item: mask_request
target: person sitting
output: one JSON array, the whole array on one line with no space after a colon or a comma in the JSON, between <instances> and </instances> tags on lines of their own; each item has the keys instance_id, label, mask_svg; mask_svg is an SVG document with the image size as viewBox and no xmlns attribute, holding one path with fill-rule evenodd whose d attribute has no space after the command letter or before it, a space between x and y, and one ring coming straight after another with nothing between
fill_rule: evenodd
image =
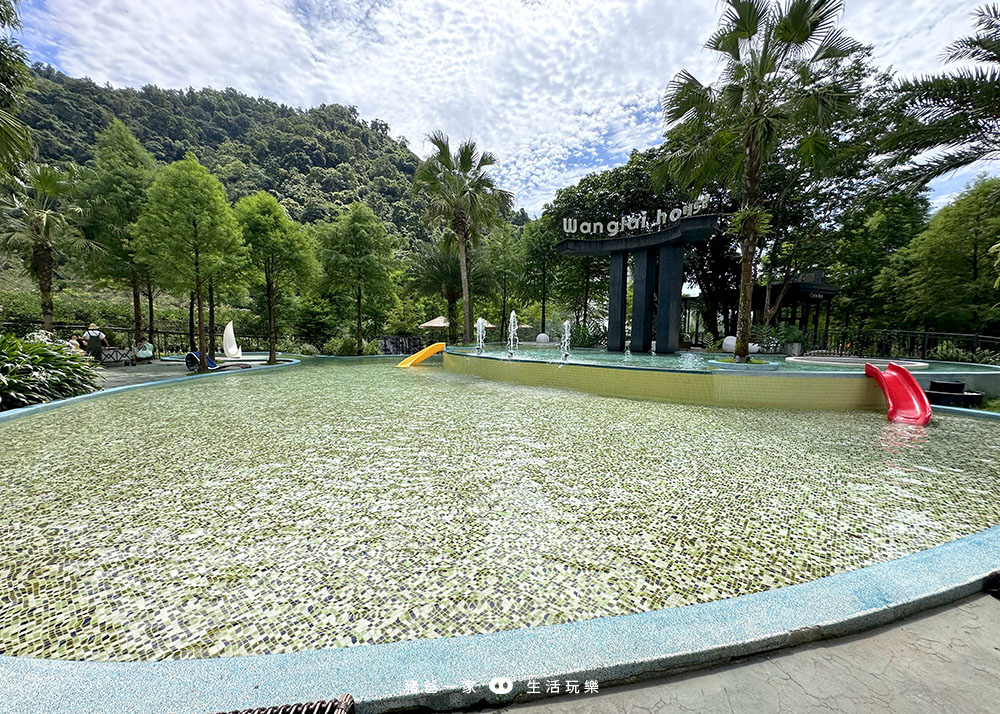
<instances>
[{"instance_id":1,"label":"person sitting","mask_svg":"<svg viewBox=\"0 0 1000 714\"><path fill-rule=\"evenodd\" d=\"M102 331L100 331L95 323L90 323L87 330L82 337L86 342L86 353L99 362L103 360L103 347L109 346L106 336Z\"/></svg>"},{"instance_id":2,"label":"person sitting","mask_svg":"<svg viewBox=\"0 0 1000 714\"><path fill-rule=\"evenodd\" d=\"M76 351L84 353L86 352L86 341L82 339L79 333L74 333L68 341L69 345Z\"/></svg>"},{"instance_id":3,"label":"person sitting","mask_svg":"<svg viewBox=\"0 0 1000 714\"><path fill-rule=\"evenodd\" d=\"M153 344L140 337L135 346L135 356L136 360L144 360L149 361L152 359L154 352Z\"/></svg>"}]
</instances>

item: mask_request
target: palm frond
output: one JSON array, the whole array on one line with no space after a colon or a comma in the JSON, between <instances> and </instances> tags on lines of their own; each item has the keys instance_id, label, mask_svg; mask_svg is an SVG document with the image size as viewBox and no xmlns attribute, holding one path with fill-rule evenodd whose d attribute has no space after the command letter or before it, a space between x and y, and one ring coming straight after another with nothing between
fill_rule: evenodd
<instances>
[{"instance_id":1,"label":"palm frond","mask_svg":"<svg viewBox=\"0 0 1000 714\"><path fill-rule=\"evenodd\" d=\"M8 112L0 110L0 165L10 170L30 157L32 149L32 142L28 127Z\"/></svg>"},{"instance_id":2,"label":"palm frond","mask_svg":"<svg viewBox=\"0 0 1000 714\"><path fill-rule=\"evenodd\" d=\"M770 15L771 7L769 0L727 0L727 8L722 21L722 28L728 33L739 39L749 39L757 34L762 24L766 22Z\"/></svg>"},{"instance_id":3,"label":"palm frond","mask_svg":"<svg viewBox=\"0 0 1000 714\"><path fill-rule=\"evenodd\" d=\"M861 44L848 36L842 29L838 28L826 34L820 42L811 59L812 62L843 58L850 56L860 49Z\"/></svg>"},{"instance_id":4,"label":"palm frond","mask_svg":"<svg viewBox=\"0 0 1000 714\"><path fill-rule=\"evenodd\" d=\"M794 46L801 46L819 42L827 35L835 31L837 19L843 10L843 0L789 0L775 26L775 38L781 42Z\"/></svg>"},{"instance_id":5,"label":"palm frond","mask_svg":"<svg viewBox=\"0 0 1000 714\"><path fill-rule=\"evenodd\" d=\"M1000 68L962 68L947 75L933 76L901 81L896 84L897 91L906 102L908 114L922 121L933 121L960 112L986 119L1000 119Z\"/></svg>"},{"instance_id":6,"label":"palm frond","mask_svg":"<svg viewBox=\"0 0 1000 714\"><path fill-rule=\"evenodd\" d=\"M723 28L719 28L709 39L706 43L706 48L725 54L735 63L740 62L740 36L729 29Z\"/></svg>"},{"instance_id":7,"label":"palm frond","mask_svg":"<svg viewBox=\"0 0 1000 714\"><path fill-rule=\"evenodd\" d=\"M994 37L981 35L972 37L961 38L945 48L942 56L945 62L969 61L987 63L1000 63L1000 36Z\"/></svg>"},{"instance_id":8,"label":"palm frond","mask_svg":"<svg viewBox=\"0 0 1000 714\"><path fill-rule=\"evenodd\" d=\"M973 142L961 148L947 151L929 159L919 162L895 172L888 181L891 188L910 187L910 190L918 190L934 179L948 174L978 161L1000 161L1000 149L980 142Z\"/></svg>"},{"instance_id":9,"label":"palm frond","mask_svg":"<svg viewBox=\"0 0 1000 714\"><path fill-rule=\"evenodd\" d=\"M707 114L711 109L714 99L712 90L710 86L704 85L687 70L683 70L675 76L668 86L662 105L668 123L680 121L693 114Z\"/></svg>"}]
</instances>

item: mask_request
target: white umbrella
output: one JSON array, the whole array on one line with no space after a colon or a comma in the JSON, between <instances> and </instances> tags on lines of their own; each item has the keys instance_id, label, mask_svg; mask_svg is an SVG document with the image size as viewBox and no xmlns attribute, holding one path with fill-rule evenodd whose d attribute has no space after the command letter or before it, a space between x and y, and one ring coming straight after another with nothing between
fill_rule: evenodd
<instances>
[{"instance_id":1,"label":"white umbrella","mask_svg":"<svg viewBox=\"0 0 1000 714\"><path fill-rule=\"evenodd\" d=\"M424 323L419 326L422 329L444 329L449 327L450 325L449 321L443 316L439 316L429 321Z\"/></svg>"}]
</instances>

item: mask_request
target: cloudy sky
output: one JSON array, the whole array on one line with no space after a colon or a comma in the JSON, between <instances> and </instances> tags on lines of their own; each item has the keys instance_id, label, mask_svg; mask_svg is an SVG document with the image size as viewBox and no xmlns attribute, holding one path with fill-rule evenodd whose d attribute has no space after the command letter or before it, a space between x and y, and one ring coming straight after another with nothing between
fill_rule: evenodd
<instances>
[{"instance_id":1,"label":"cloudy sky","mask_svg":"<svg viewBox=\"0 0 1000 714\"><path fill-rule=\"evenodd\" d=\"M229 87L303 108L323 103L356 104L364 118L388 121L394 136L406 136L416 153L426 155L425 134L439 128L454 138L470 136L500 157L499 179L531 213L537 212L559 187L571 184L587 173L623 163L633 148L643 149L658 144L664 127L657 107L665 85L676 72L686 68L705 80L713 80L718 70L712 55L701 47L720 15L716 0L148 0L23 0L24 42L33 60L50 63L66 73L117 86ZM980 2L972 0L846 0L845 26L856 39L874 45L878 61L906 75L939 71L942 48L971 29L971 12ZM960 189L979 169L972 169L936 182L933 193L938 202Z\"/></svg>"}]
</instances>

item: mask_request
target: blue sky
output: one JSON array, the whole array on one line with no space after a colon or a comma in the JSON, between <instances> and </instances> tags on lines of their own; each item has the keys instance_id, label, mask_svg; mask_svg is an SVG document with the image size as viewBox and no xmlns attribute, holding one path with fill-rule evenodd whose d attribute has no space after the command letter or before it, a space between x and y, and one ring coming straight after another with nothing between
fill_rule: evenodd
<instances>
[{"instance_id":1,"label":"blue sky","mask_svg":"<svg viewBox=\"0 0 1000 714\"><path fill-rule=\"evenodd\" d=\"M326 102L356 105L365 119L381 118L421 156L428 151L423 136L439 128L454 138L470 136L500 157L498 177L528 211L535 214L557 189L573 183L585 174L623 163L631 150L657 145L664 129L658 107L664 87L675 73L686 68L707 82L718 75L714 57L701 47L717 21L720 7L712 0L365 0L23 0L23 41L33 61L49 62L66 73L117 86L228 87L303 108ZM972 0L847 0L843 25L857 40L874 45L877 60L905 75L939 72L942 48L971 29ZM986 167L977 166L943 179L931 186L935 204L943 203Z\"/></svg>"}]
</instances>

